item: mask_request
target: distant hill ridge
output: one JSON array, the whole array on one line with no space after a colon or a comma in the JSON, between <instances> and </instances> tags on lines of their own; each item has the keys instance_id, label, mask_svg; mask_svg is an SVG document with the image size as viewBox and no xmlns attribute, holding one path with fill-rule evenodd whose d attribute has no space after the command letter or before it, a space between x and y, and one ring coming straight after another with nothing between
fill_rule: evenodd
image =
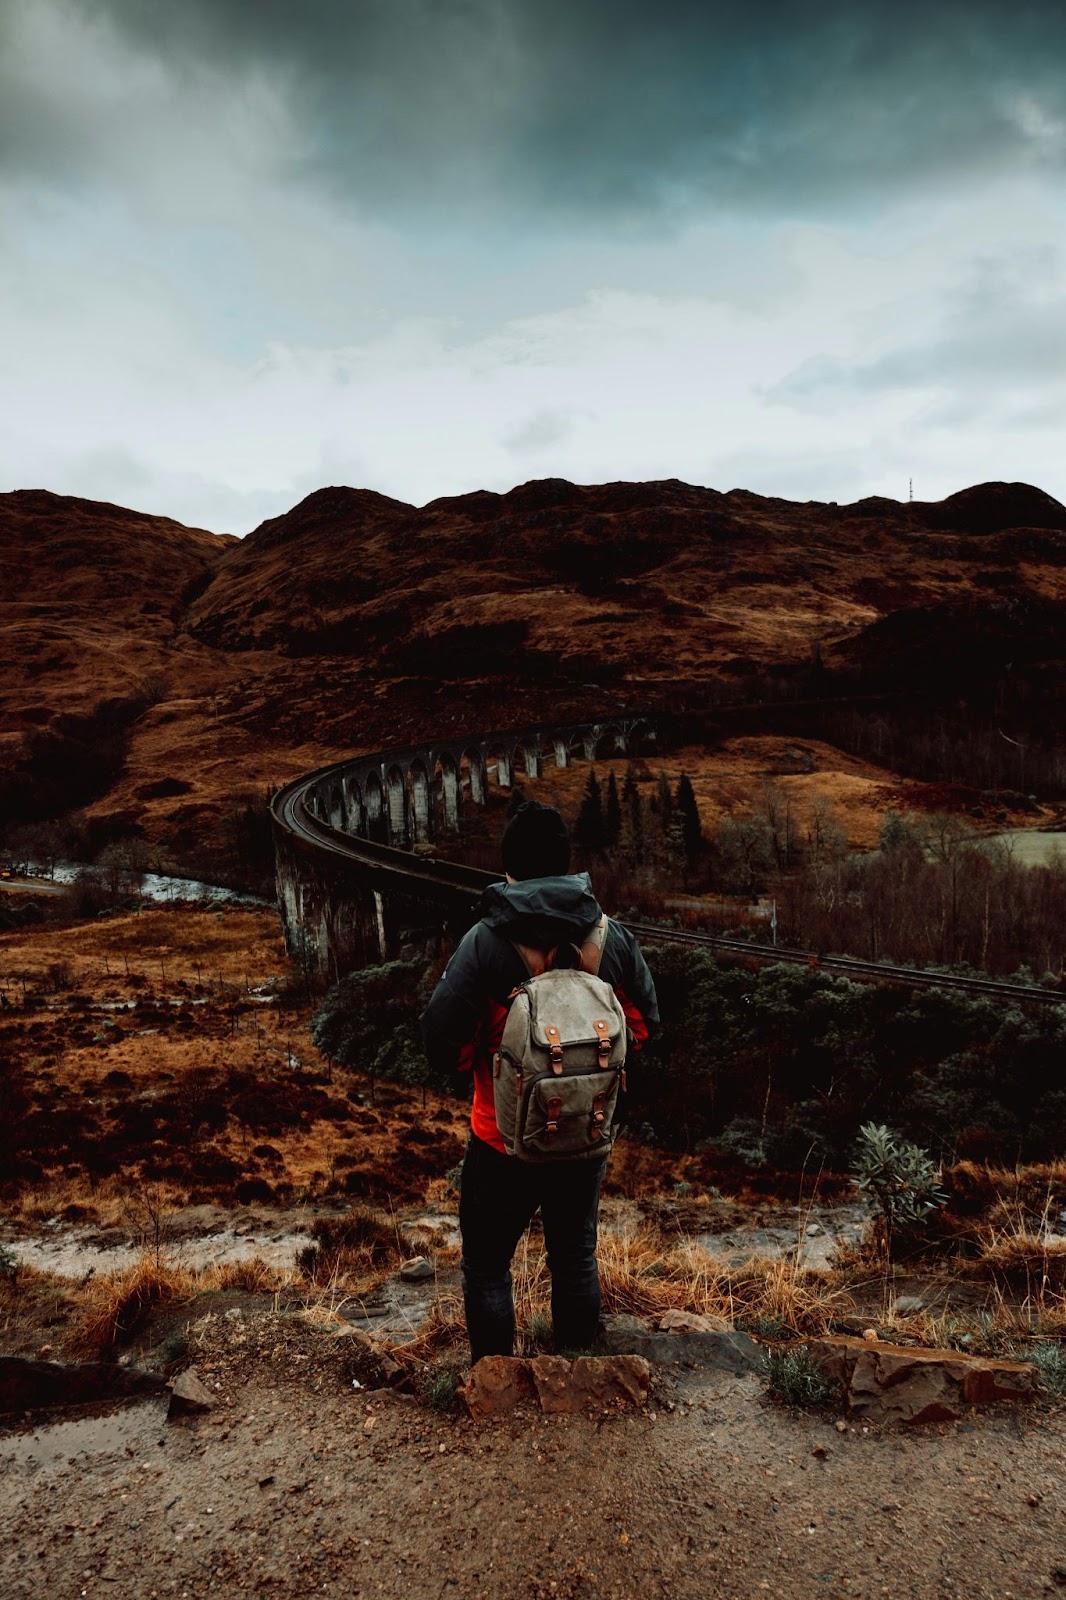
<instances>
[{"instance_id":1,"label":"distant hill ridge","mask_svg":"<svg viewBox=\"0 0 1066 1600\"><path fill-rule=\"evenodd\" d=\"M0 779L25 773L79 727L86 736L120 702L128 719L122 768L86 809L92 843L141 832L186 856L210 835L220 851L235 847L234 796L258 797L292 776L350 753L418 740L430 732L588 717L589 708L713 706L722 701L912 689L935 694L951 716L962 701L998 706L1003 684L1046 725L1066 688L1066 507L1028 484L983 483L931 504L867 498L850 505L792 502L739 489L722 492L673 480L587 485L542 478L501 493L481 490L415 507L368 489L326 486L240 540L125 508L32 489L0 496Z\"/></svg>"},{"instance_id":2,"label":"distant hill ridge","mask_svg":"<svg viewBox=\"0 0 1066 1600\"><path fill-rule=\"evenodd\" d=\"M738 489L723 492L674 480L583 485L542 478L501 493L481 490L414 506L368 489L325 486L240 540L119 507L31 489L0 496L0 649L0 732L26 703L38 724L62 695L99 696L109 676L174 676L176 659L187 686L244 676L248 654L261 656L259 729L293 716L291 683L280 701L283 663L330 657L344 714L321 693L305 715L343 731L351 728L353 699L341 679L387 684L507 682L513 698L622 682L653 698L654 683L792 670L816 657L829 669L858 668L913 681L927 656L942 671L947 643L964 655L971 640L1007 659L1023 648L1058 657L1058 617L1066 602L1066 505L1023 483L982 483L932 503L866 498L851 504L793 502Z\"/></svg>"}]
</instances>

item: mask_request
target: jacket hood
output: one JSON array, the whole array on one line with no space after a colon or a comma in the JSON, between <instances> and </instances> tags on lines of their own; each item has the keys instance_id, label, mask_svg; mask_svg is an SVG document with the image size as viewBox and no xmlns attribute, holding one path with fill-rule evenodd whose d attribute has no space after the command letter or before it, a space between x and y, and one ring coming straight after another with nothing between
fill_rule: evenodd
<instances>
[{"instance_id":1,"label":"jacket hood","mask_svg":"<svg viewBox=\"0 0 1066 1600\"><path fill-rule=\"evenodd\" d=\"M540 949L549 949L563 942L578 942L577 936L586 934L603 914L592 890L588 873L584 873L522 880L513 884L502 882L492 884L484 892L481 904L482 921L505 938Z\"/></svg>"}]
</instances>

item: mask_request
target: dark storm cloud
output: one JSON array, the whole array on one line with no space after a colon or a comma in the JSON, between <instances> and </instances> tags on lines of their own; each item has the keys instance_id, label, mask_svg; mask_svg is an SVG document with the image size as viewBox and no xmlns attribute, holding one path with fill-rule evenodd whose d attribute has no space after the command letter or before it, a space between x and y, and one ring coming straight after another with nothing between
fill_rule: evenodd
<instances>
[{"instance_id":1,"label":"dark storm cloud","mask_svg":"<svg viewBox=\"0 0 1066 1600\"><path fill-rule=\"evenodd\" d=\"M1018 165L1061 165L1055 122L1066 112L1066 9L1059 0L955 0L932 6L909 0L768 0L749 6L691 0L272 0L80 0L79 14L107 19L176 72L203 67L230 74L257 69L280 82L296 106L309 144L299 155L316 175L367 205L401 210L410 205L599 214L679 210L704 202L782 210L847 208L909 187ZM36 118L22 128L34 154L54 159L63 131ZM10 107L1 134L12 136Z\"/></svg>"}]
</instances>

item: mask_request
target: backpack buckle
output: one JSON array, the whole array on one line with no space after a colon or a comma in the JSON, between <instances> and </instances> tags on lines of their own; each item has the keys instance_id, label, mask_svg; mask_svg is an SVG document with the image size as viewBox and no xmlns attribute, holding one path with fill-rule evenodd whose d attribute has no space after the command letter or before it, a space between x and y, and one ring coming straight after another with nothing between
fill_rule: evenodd
<instances>
[{"instance_id":1,"label":"backpack buckle","mask_svg":"<svg viewBox=\"0 0 1066 1600\"><path fill-rule=\"evenodd\" d=\"M553 1096L548 1101L546 1109L547 1118L546 1133L553 1136L558 1130L558 1120L562 1106L562 1098Z\"/></svg>"},{"instance_id":2,"label":"backpack buckle","mask_svg":"<svg viewBox=\"0 0 1066 1600\"><path fill-rule=\"evenodd\" d=\"M549 1058L553 1074L560 1075L562 1071L563 1061L563 1053L560 1034L558 1028L553 1025L545 1025L545 1033L549 1046Z\"/></svg>"},{"instance_id":3,"label":"backpack buckle","mask_svg":"<svg viewBox=\"0 0 1066 1600\"><path fill-rule=\"evenodd\" d=\"M611 1053L611 1043L609 1035L609 1022L605 1019L597 1019L593 1025L597 1034L597 1051L601 1065L606 1065Z\"/></svg>"}]
</instances>

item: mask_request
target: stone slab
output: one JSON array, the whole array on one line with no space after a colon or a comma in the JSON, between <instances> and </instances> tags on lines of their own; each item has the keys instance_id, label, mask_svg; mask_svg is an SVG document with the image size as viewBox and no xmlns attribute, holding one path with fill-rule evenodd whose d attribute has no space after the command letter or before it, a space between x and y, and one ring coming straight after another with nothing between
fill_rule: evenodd
<instances>
[{"instance_id":1,"label":"stone slab","mask_svg":"<svg viewBox=\"0 0 1066 1600\"><path fill-rule=\"evenodd\" d=\"M475 1365L461 1393L469 1415L476 1419L507 1414L522 1403L536 1404L545 1414L572 1414L619 1404L640 1405L647 1399L651 1380L651 1365L641 1357L628 1355L568 1358L547 1355L529 1359L495 1356L485 1357Z\"/></svg>"},{"instance_id":2,"label":"stone slab","mask_svg":"<svg viewBox=\"0 0 1066 1600\"><path fill-rule=\"evenodd\" d=\"M654 1363L727 1372L737 1376L764 1372L765 1366L763 1349L749 1336L736 1330L714 1331L660 1331L649 1328L640 1318L619 1315L606 1318L602 1346L609 1353L639 1355Z\"/></svg>"},{"instance_id":3,"label":"stone slab","mask_svg":"<svg viewBox=\"0 0 1066 1600\"><path fill-rule=\"evenodd\" d=\"M970 1405L1031 1399L1038 1391L1038 1372L1031 1364L998 1360L943 1349L932 1350L841 1336L809 1340L807 1347L824 1374L840 1385L853 1414L882 1421L931 1422L958 1419Z\"/></svg>"}]
</instances>

